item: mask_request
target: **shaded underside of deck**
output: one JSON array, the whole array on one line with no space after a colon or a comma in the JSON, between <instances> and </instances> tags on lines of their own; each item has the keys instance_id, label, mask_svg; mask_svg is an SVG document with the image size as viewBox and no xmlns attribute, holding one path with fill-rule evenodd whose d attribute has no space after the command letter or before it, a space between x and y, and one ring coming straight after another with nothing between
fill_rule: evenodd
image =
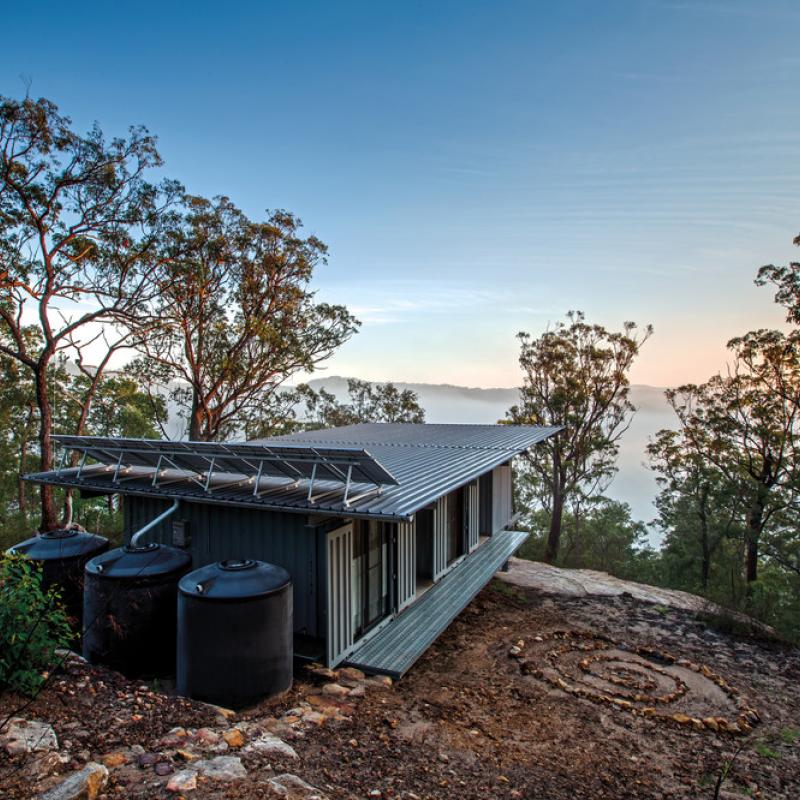
<instances>
[{"instance_id":1,"label":"shaded underside of deck","mask_svg":"<svg viewBox=\"0 0 800 800\"><path fill-rule=\"evenodd\" d=\"M350 654L345 663L369 673L385 674L395 678L402 677L415 662L491 579L494 574L519 548L529 535L523 531L501 531L488 539L422 596L364 644Z\"/></svg>"}]
</instances>

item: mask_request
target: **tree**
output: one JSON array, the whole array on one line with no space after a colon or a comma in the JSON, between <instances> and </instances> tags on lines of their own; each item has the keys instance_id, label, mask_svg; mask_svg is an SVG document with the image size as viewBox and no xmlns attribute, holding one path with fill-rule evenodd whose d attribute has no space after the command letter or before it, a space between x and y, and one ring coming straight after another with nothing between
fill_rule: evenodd
<instances>
[{"instance_id":1,"label":"tree","mask_svg":"<svg viewBox=\"0 0 800 800\"><path fill-rule=\"evenodd\" d=\"M682 386L666 393L681 422L683 434L694 452L701 454L735 490L745 514L746 558L745 575L749 587L758 577L759 544L772 516L795 507L800 483L800 332L783 333L771 330L759 330L729 341L728 346L734 356L732 366L727 375L715 375L706 384Z\"/></svg>"},{"instance_id":2,"label":"tree","mask_svg":"<svg viewBox=\"0 0 800 800\"><path fill-rule=\"evenodd\" d=\"M61 115L54 104L44 99L18 101L0 96L0 326L6 334L0 344L0 352L14 359L26 369L34 382L38 422L38 446L41 470L53 467L53 416L49 375L57 356L98 336L99 327L132 320L153 287L149 281L163 205L169 203L176 187L168 183L156 188L144 179L148 170L161 164L154 140L144 128L131 128L127 137L106 141L97 124L84 136L72 131L70 119ZM57 520L52 486L41 486L41 530L56 528ZM35 343L25 333L30 325L37 327Z\"/></svg>"},{"instance_id":3,"label":"tree","mask_svg":"<svg viewBox=\"0 0 800 800\"><path fill-rule=\"evenodd\" d=\"M637 562L653 552L646 548L647 531L645 525L632 519L630 507L625 503L602 497L595 497L585 502L580 514L567 509L562 520L562 535L563 541L558 560L559 565L568 568L601 570L622 578L638 578ZM532 538L520 552L523 557L537 558L549 532L549 515L542 509L533 512L527 522L533 534Z\"/></svg>"},{"instance_id":4,"label":"tree","mask_svg":"<svg viewBox=\"0 0 800 800\"><path fill-rule=\"evenodd\" d=\"M16 512L23 516L27 514L29 496L32 489L20 477L30 466L32 444L35 438L38 419L36 403L35 387L28 370L17 360L0 353L0 522L4 521L7 513L16 505ZM28 338L34 333L28 330L23 333ZM3 335L0 329L0 342Z\"/></svg>"},{"instance_id":5,"label":"tree","mask_svg":"<svg viewBox=\"0 0 800 800\"><path fill-rule=\"evenodd\" d=\"M98 388L97 396L89 411L86 427L86 432L91 435L100 435L108 437L137 438L159 438L159 426L165 424L167 419L167 406L163 397L155 398L155 406L134 377L122 373L106 376Z\"/></svg>"},{"instance_id":6,"label":"tree","mask_svg":"<svg viewBox=\"0 0 800 800\"><path fill-rule=\"evenodd\" d=\"M692 539L687 567L691 570L699 559L700 569L699 587L704 594L708 590L712 561L723 540L731 536L737 528L742 508L741 499L736 485L732 485L723 472L700 447L707 441L702 437L687 435L686 431L662 430L657 432L647 449L660 489L656 504L659 514L659 526L671 536Z\"/></svg>"},{"instance_id":7,"label":"tree","mask_svg":"<svg viewBox=\"0 0 800 800\"><path fill-rule=\"evenodd\" d=\"M635 323L625 322L621 332L611 332L601 326L588 324L582 312L570 312L566 319L534 340L528 333L520 333L521 349L519 360L525 379L520 390L520 404L511 408L507 416L512 423L563 426L563 431L535 448L527 457L527 469L524 477L550 510L550 524L544 558L551 563L558 555L565 504L597 495L614 474L619 440L628 427L634 408L629 399L629 370L642 345L653 331L649 325L640 334Z\"/></svg>"},{"instance_id":8,"label":"tree","mask_svg":"<svg viewBox=\"0 0 800 800\"><path fill-rule=\"evenodd\" d=\"M317 392L307 385L300 385L297 390L300 401L305 404L304 425L305 429L337 427L354 424L373 422L400 423L425 423L425 411L419 404L418 395L411 389L400 390L392 383L376 384L356 379L348 379L348 401L341 404L334 395L323 388Z\"/></svg>"},{"instance_id":9,"label":"tree","mask_svg":"<svg viewBox=\"0 0 800 800\"><path fill-rule=\"evenodd\" d=\"M246 431L248 439L269 437L294 432L298 430L314 430L370 422L425 423L425 413L419 402L417 394L410 389L400 390L392 383L374 384L356 379L348 379L348 400L342 402L332 393L323 388L316 391L307 384L300 384L295 389L279 392L265 415L259 406L247 420Z\"/></svg>"},{"instance_id":10,"label":"tree","mask_svg":"<svg viewBox=\"0 0 800 800\"><path fill-rule=\"evenodd\" d=\"M185 195L180 212L171 218L158 271L159 295L150 305L145 320L149 333L139 338L142 357L137 364L138 374L150 385L167 386L188 417L188 433L191 440L213 440L242 431L255 414L265 421L271 408L284 408L277 389L297 371L310 372L354 333L358 324L345 307L317 302L309 286L316 265L325 262L326 246L314 236L301 237L302 222L286 210L270 212L264 222L252 222L224 196L212 201Z\"/></svg>"},{"instance_id":11,"label":"tree","mask_svg":"<svg viewBox=\"0 0 800 800\"><path fill-rule=\"evenodd\" d=\"M755 281L757 285L762 286L770 283L776 287L775 302L787 308L787 321L796 324L800 324L800 262L791 262L784 266L768 265L762 266L759 270ZM800 246L800 234L793 241L794 246Z\"/></svg>"}]
</instances>

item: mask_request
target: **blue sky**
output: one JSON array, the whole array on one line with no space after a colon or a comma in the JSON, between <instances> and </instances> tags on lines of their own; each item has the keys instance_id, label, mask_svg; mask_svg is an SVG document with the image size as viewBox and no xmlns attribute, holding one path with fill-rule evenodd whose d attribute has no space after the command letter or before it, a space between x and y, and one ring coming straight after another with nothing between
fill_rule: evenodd
<instances>
[{"instance_id":1,"label":"blue sky","mask_svg":"<svg viewBox=\"0 0 800 800\"><path fill-rule=\"evenodd\" d=\"M703 379L724 365L726 339L753 327L780 325L783 314L751 280L759 264L798 259L790 240L800 231L800 54L800 6L795 2L739 2L735 0L522 3L458 2L37 4L35 14L18 4L3 11L6 34L0 54L0 93L20 96L27 75L33 96L49 96L83 128L96 119L110 135L141 122L158 135L167 173L201 194L227 194L254 217L269 207L291 208L330 246L330 261L315 280L322 298L348 304L364 322L362 330L327 366L327 374L489 386L518 383L516 331L539 332L570 309L583 309L590 320L617 327L624 319L653 323L656 330L634 371L633 380L660 385Z\"/></svg>"}]
</instances>

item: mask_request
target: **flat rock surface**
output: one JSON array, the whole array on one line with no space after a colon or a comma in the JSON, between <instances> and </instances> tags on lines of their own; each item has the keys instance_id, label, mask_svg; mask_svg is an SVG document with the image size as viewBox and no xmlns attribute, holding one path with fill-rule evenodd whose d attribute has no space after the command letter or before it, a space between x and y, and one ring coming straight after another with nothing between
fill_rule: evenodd
<instances>
[{"instance_id":1,"label":"flat rock surface","mask_svg":"<svg viewBox=\"0 0 800 800\"><path fill-rule=\"evenodd\" d=\"M0 698L0 718L23 716L53 726L59 751L0 754L0 796L12 798L35 797L92 762L112 764L101 798L250 798L280 796L347 798L540 798L550 800L712 798L718 775L726 773L719 798L754 797L784 800L800 798L800 650L765 638L742 638L701 616L706 604L667 597L658 589L625 585L599 575L563 575L514 563L509 574L489 585L455 621L403 680L390 687L358 676L299 673L291 692L225 719L214 709L76 660L70 660L32 704L10 694ZM364 696L323 694L323 685L341 680L357 684ZM204 763L221 757L229 780L208 776ZM225 733L240 730L244 746L231 748Z\"/></svg>"},{"instance_id":2,"label":"flat rock surface","mask_svg":"<svg viewBox=\"0 0 800 800\"><path fill-rule=\"evenodd\" d=\"M560 568L545 563L512 557L509 561L509 572L497 574L504 582L523 587L535 589L545 593L571 597L600 596L614 597L628 594L637 600L689 611L719 610L718 606L696 595L682 591L661 588L617 578L607 573L593 570Z\"/></svg>"}]
</instances>

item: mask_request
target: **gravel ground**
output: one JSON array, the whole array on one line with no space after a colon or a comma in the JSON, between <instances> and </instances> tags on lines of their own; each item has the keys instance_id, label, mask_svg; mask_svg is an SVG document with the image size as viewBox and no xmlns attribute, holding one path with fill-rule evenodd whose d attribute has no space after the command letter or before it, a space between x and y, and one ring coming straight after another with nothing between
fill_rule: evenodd
<instances>
[{"instance_id":1,"label":"gravel ground","mask_svg":"<svg viewBox=\"0 0 800 800\"><path fill-rule=\"evenodd\" d=\"M224 780L200 775L196 788L183 792L187 798L248 798L282 796L269 781L286 772L294 773L329 797L440 798L713 798L719 775L726 774L718 797L800 798L800 651L774 642L744 639L710 628L687 609L670 609L626 596L563 596L496 581L483 591L402 681L387 689L368 681L352 696L329 697L321 682L299 676L290 694L228 719L217 710L73 659L18 716L51 724L60 744L53 752L10 755L0 751L0 797L34 797L89 762L108 762L110 774L99 798L177 797L167 785L196 755L208 758L220 753L240 759L247 776ZM249 751L246 744L266 731L277 733L300 757ZM314 725L287 712L303 702L324 712ZM24 705L21 697L0 697L1 720ZM219 744L235 727L243 733L243 743ZM176 726L188 731L185 747L169 739ZM299 790L290 797L311 797ZM122 751L124 764L113 760Z\"/></svg>"}]
</instances>

